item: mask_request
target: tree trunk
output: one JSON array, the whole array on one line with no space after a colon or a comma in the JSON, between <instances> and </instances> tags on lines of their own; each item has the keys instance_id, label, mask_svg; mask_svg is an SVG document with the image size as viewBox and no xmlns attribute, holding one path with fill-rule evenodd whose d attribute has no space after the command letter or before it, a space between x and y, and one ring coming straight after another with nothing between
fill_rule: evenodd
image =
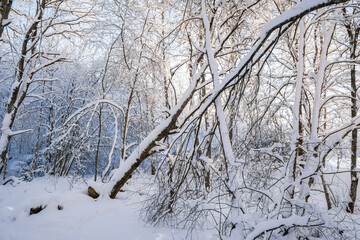
<instances>
[{"instance_id":1,"label":"tree trunk","mask_svg":"<svg viewBox=\"0 0 360 240\"><path fill-rule=\"evenodd\" d=\"M288 27L297 20L314 10L334 4L345 2L345 0L330 0L311 3L299 3L299 11L293 11L294 8L282 14L288 14L285 20L281 16L272 20L263 28L258 40L244 57L237 65L235 69L222 78L221 84L215 83L218 85L209 99L204 102L197 113L206 111L211 104L213 104L230 84L237 84L244 79L250 68L259 61L262 56L269 51L269 49L276 43L275 39L268 44L265 44L274 31L286 25ZM109 194L111 198L115 198L117 194L140 164L148 157L152 154L152 149L157 146L157 142L171 134L171 131L177 128L176 123L186 106L190 101L197 90L196 88L199 82L199 79L208 66L204 64L198 71L192 80L189 87L185 92L178 103L170 109L170 116L161 122L136 148L122 165L119 169L115 170L111 181L104 186L107 190L111 186ZM221 113L222 108L221 104L217 104L219 107L217 114L222 126L220 126L224 143L228 138L228 131L225 120ZM234 161L231 145L229 140L229 144L222 144L230 151L226 151L227 158L230 162ZM208 57L213 58L216 54L210 54L206 48ZM190 119L195 116L191 113L186 117ZM280 35L286 31L280 31ZM203 13L206 11L203 6ZM213 74L217 72L212 70ZM200 54L201 58L204 55ZM217 68L211 67L214 70Z\"/></svg>"},{"instance_id":2,"label":"tree trunk","mask_svg":"<svg viewBox=\"0 0 360 240\"><path fill-rule=\"evenodd\" d=\"M45 0L42 0L41 6L37 11L37 20L32 23L28 29L24 40L22 44L21 56L18 63L18 67L16 73L17 78L11 93L7 106L7 111L4 117L1 127L2 131L0 139L0 175L6 163L6 159L8 151L8 146L12 136L13 136L12 129L16 116L18 109L25 98L33 76L34 72L28 76L24 77L25 64L25 59L28 52L33 50L36 47L32 44L31 49L28 49L28 44L33 41L37 31L37 27L42 17L45 6Z\"/></svg>"},{"instance_id":3,"label":"tree trunk","mask_svg":"<svg viewBox=\"0 0 360 240\"><path fill-rule=\"evenodd\" d=\"M97 179L98 165L98 159L100 148L101 139L102 127L102 105L100 105L99 110L99 114L98 119L99 123L98 134L98 138L96 151L95 158L95 167L94 179L95 183Z\"/></svg>"},{"instance_id":4,"label":"tree trunk","mask_svg":"<svg viewBox=\"0 0 360 240\"><path fill-rule=\"evenodd\" d=\"M350 188L350 193L349 193L351 201L348 204L347 212L354 213L356 198L357 198L358 178L357 173L355 170L357 166L357 152L358 130L354 129L351 133L351 168L350 177L351 181ZM356 74L356 65L354 64L351 68L350 72L351 90L351 117L353 118L357 116L357 97ZM345 25L349 37L350 43L350 59L355 61L356 57L357 40L360 32L360 27L354 28L355 22L352 27L349 23ZM354 21L353 19L350 21Z\"/></svg>"},{"instance_id":5,"label":"tree trunk","mask_svg":"<svg viewBox=\"0 0 360 240\"><path fill-rule=\"evenodd\" d=\"M349 202L348 207L348 212L353 213L354 213L356 198L357 198L357 194L358 180L357 173L355 170L357 166L357 150L358 130L354 129L351 134L351 174L350 172L351 177L350 194L351 202ZM355 65L354 65L351 70L351 91L352 89L351 96L351 100L352 104L351 111L351 116L354 117L357 115L357 107L356 84L355 69Z\"/></svg>"},{"instance_id":6,"label":"tree trunk","mask_svg":"<svg viewBox=\"0 0 360 240\"><path fill-rule=\"evenodd\" d=\"M1 0L0 11L0 40L3 33L5 26L9 25L3 20L7 20L10 12L13 1L14 0Z\"/></svg>"},{"instance_id":7,"label":"tree trunk","mask_svg":"<svg viewBox=\"0 0 360 240\"><path fill-rule=\"evenodd\" d=\"M41 126L43 111L43 102L42 100L40 105L39 120L39 125L37 131L37 137L36 141L34 157L33 162L33 177L35 177L36 173L37 164L38 160L39 145L40 139ZM42 95L44 95L45 87L45 82L43 82Z\"/></svg>"}]
</instances>

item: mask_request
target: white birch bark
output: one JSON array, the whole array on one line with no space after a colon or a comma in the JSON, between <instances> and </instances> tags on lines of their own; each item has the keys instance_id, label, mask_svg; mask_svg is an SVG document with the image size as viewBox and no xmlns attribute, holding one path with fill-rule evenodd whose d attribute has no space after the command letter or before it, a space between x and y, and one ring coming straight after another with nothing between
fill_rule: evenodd
<instances>
[{"instance_id":1,"label":"white birch bark","mask_svg":"<svg viewBox=\"0 0 360 240\"><path fill-rule=\"evenodd\" d=\"M325 29L325 23L323 29L323 37L324 37L321 49L320 59L318 72L314 74L315 84L314 102L313 103L312 110L311 129L308 150L304 172L302 177L306 177L302 183L300 195L306 199L310 196L310 187L311 183L309 182L311 178L307 177L317 172L321 166L321 159L320 155L317 151L317 147L320 142L324 142L324 139L319 139L318 134L319 123L320 117L320 112L323 105L324 100L322 96L323 85L325 80L325 73L327 64L327 60L328 50L332 39L332 35L335 29L335 24L331 24L328 30Z\"/></svg>"},{"instance_id":2,"label":"white birch bark","mask_svg":"<svg viewBox=\"0 0 360 240\"><path fill-rule=\"evenodd\" d=\"M202 0L202 6L201 15L205 31L205 43L206 53L208 60L211 73L213 80L214 88L216 89L220 87L220 79L218 69L218 65L216 61L214 51L211 44L210 27L209 21L207 17L206 12L205 0ZM235 158L233 152L232 145L230 140L229 133L225 117L225 114L223 109L221 97L220 96L215 99L216 114L219 124L219 130L221 137L222 145L224 152L225 158L233 165L235 162Z\"/></svg>"}]
</instances>

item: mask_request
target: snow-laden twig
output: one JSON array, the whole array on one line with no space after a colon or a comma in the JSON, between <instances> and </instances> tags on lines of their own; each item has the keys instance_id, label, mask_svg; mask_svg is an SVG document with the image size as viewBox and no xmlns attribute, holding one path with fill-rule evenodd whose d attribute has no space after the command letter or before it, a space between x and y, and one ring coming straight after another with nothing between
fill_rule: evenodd
<instances>
[{"instance_id":1,"label":"snow-laden twig","mask_svg":"<svg viewBox=\"0 0 360 240\"><path fill-rule=\"evenodd\" d=\"M264 233L267 232L272 231L279 228L284 226L288 227L297 226L305 226L307 225L309 220L309 216L305 216L303 217L295 215L292 216L288 218L280 219L268 220L258 223L253 231L248 235L247 234L246 240L251 240L255 239L260 236Z\"/></svg>"}]
</instances>

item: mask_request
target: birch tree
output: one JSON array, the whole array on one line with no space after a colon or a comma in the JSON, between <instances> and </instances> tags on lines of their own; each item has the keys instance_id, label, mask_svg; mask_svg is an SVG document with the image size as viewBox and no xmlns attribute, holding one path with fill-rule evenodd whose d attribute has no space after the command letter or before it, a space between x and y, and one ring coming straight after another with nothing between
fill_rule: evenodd
<instances>
[{"instance_id":1,"label":"birch tree","mask_svg":"<svg viewBox=\"0 0 360 240\"><path fill-rule=\"evenodd\" d=\"M275 31L279 29L279 34L283 33L282 27L287 26L308 13L313 10L340 2L341 1L327 1L325 2L314 2L310 4L309 2L299 3L302 8L298 7L289 10L278 17L271 21L263 27L257 40L255 45L250 49L248 54L240 61L236 68L227 74L217 86L207 100L200 106L197 114L188 117L190 122L200 113L200 114L210 106L229 85L241 82L244 77L254 63L258 61L267 52L265 51L275 44L276 39L270 38ZM154 129L139 145L129 157L127 161L114 174L110 182L106 184L105 190L104 194L109 194L111 198L116 197L117 193L126 182L134 170L151 154L151 150L157 145L156 143L171 133L172 130L176 129L176 122L195 92L201 76L211 62L205 62L201 67L195 68L193 65L194 74L189 87L183 96L176 105L171 108L170 116ZM221 48L213 51L217 53ZM223 46L220 41L219 47ZM224 42L228 39L225 37ZM202 6L206 6L203 2Z\"/></svg>"},{"instance_id":2,"label":"birch tree","mask_svg":"<svg viewBox=\"0 0 360 240\"><path fill-rule=\"evenodd\" d=\"M41 79L36 79L36 74L42 71L46 68L58 62L62 62L66 59L58 53L42 49L42 44L46 39L50 39L58 35L62 35L72 32L69 30L57 31L57 25L68 26L76 24L83 17L80 15L74 15L67 18L60 19L61 12L67 12L66 7L62 8L65 3L62 1L48 2L44 0L42 1L37 1L35 5L30 9L30 13L34 16L26 16L30 18L19 47L17 66L15 70L15 77L10 94L2 124L0 142L0 154L1 158L0 169L0 174L6 166L7 162L6 157L7 157L9 142L13 136L30 130L12 131L18 110L26 97L30 85L35 82L41 81Z\"/></svg>"}]
</instances>

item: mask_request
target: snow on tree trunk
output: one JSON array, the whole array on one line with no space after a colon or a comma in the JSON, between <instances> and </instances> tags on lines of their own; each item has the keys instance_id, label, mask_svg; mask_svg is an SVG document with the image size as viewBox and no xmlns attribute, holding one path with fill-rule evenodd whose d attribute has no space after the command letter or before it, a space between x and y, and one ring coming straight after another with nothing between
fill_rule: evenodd
<instances>
[{"instance_id":1,"label":"snow on tree trunk","mask_svg":"<svg viewBox=\"0 0 360 240\"><path fill-rule=\"evenodd\" d=\"M324 100L322 97L324 81L325 81L325 72L327 64L327 60L328 50L332 39L332 35L335 29L335 24L330 25L329 29L327 29L324 23L323 30L323 42L321 48L321 52L318 72L313 76L315 80L315 87L313 107L312 111L311 128L308 150L306 161L306 165L303 174L307 178L305 178L301 187L301 191L300 195L307 201L310 196L310 188L314 180L313 178L309 176L319 171L321 167L321 163L320 159L322 159L318 150L317 146L321 141L318 136L319 123L320 117L320 112L323 105Z\"/></svg>"},{"instance_id":2,"label":"snow on tree trunk","mask_svg":"<svg viewBox=\"0 0 360 240\"><path fill-rule=\"evenodd\" d=\"M300 112L301 108L301 97L303 85L304 65L305 32L304 20L301 20L299 24L299 36L298 55L298 59L296 67L297 75L295 89L294 103L292 107L292 122L293 124L291 142L291 156L289 161L288 178L288 182L294 182L296 178L296 172L298 161L300 161L300 154L302 146L301 135L301 116ZM294 190L294 186L289 190L290 194L290 197L293 198L295 189Z\"/></svg>"},{"instance_id":3,"label":"snow on tree trunk","mask_svg":"<svg viewBox=\"0 0 360 240\"><path fill-rule=\"evenodd\" d=\"M274 19L265 24L262 29L255 45L251 48L249 52L238 64L235 69L222 79L221 83L217 83L212 95L201 107L194 117L196 117L205 111L220 95L231 83L235 84L242 80L249 68L261 58L277 40L268 41L274 31L283 27L288 27L297 20L314 10L331 5L346 2L346 0L304 0ZM143 140L122 165L118 169L114 170L111 180L102 188L101 195L108 194L111 198L115 198L118 192L138 166L148 157L151 155L151 150L156 146L156 142L162 139L168 135L172 129L176 128L176 121L193 95L196 90L197 83L199 83L200 75L196 74L191 81L191 85L185 93L177 105L172 108L170 112L170 116L164 120ZM211 54L208 62L216 69L216 62L211 60ZM227 146L226 154L231 155L231 144ZM227 127L223 125L222 130L225 137ZM219 117L222 117L220 110ZM219 119L224 123L224 119ZM210 48L206 49L211 52ZM227 138L222 141L226 141Z\"/></svg>"},{"instance_id":4,"label":"snow on tree trunk","mask_svg":"<svg viewBox=\"0 0 360 240\"><path fill-rule=\"evenodd\" d=\"M359 179L356 171L357 163L358 129L354 129L351 133L351 151L350 182L351 180L350 187L350 193L349 195L351 200L348 204L347 212L354 213L357 196L357 192ZM349 37L350 49L350 60L356 60L356 52L360 30L360 27L354 27L357 25L353 23L353 27L349 24L345 24L346 31ZM352 118L356 117L358 112L357 99L357 91L358 87L356 83L356 65L354 64L351 68L350 72L351 90L351 116Z\"/></svg>"},{"instance_id":5,"label":"snow on tree trunk","mask_svg":"<svg viewBox=\"0 0 360 240\"><path fill-rule=\"evenodd\" d=\"M176 128L176 121L195 92L197 84L200 78L198 77L192 81L191 86L187 90L183 97L178 104L171 109L171 115L166 119L151 132L139 145L132 153L124 163L113 173L111 181L107 185L111 187L110 198L115 198L117 194L121 188L126 182L130 177L135 170L145 159L151 155L151 150L156 146L156 142L159 141L168 135L170 131Z\"/></svg>"},{"instance_id":6,"label":"snow on tree trunk","mask_svg":"<svg viewBox=\"0 0 360 240\"><path fill-rule=\"evenodd\" d=\"M206 52L209 64L210 70L212 75L214 87L216 90L220 85L220 77L218 71L218 65L215 59L214 51L211 45L210 26L209 21L206 15L206 9L204 0L202 0L202 6L201 15L205 31L205 42ZM235 162L235 158L233 153L232 146L229 135L229 131L226 122L222 104L221 98L220 96L215 99L216 113L219 124L219 129L223 148L225 157L225 167L226 165L226 159L232 164L236 163Z\"/></svg>"},{"instance_id":7,"label":"snow on tree trunk","mask_svg":"<svg viewBox=\"0 0 360 240\"><path fill-rule=\"evenodd\" d=\"M0 174L6 164L6 157L8 150L8 146L12 136L24 132L22 131L15 133L12 132L12 128L19 108L26 96L29 87L32 82L34 75L39 71L57 62L65 60L60 57L53 59L47 59L47 61L37 67L29 54L34 54L36 44L40 40L41 36L37 28L43 16L46 1L42 0L37 9L35 18L29 26L26 32L25 37L22 43L21 54L16 71L16 79L12 86L12 88L7 105L7 109L1 126L0 149Z\"/></svg>"},{"instance_id":8,"label":"snow on tree trunk","mask_svg":"<svg viewBox=\"0 0 360 240\"><path fill-rule=\"evenodd\" d=\"M0 7L0 42L5 26L6 26L10 24L10 21L8 20L10 11L12 6L13 0L1 0Z\"/></svg>"}]
</instances>

